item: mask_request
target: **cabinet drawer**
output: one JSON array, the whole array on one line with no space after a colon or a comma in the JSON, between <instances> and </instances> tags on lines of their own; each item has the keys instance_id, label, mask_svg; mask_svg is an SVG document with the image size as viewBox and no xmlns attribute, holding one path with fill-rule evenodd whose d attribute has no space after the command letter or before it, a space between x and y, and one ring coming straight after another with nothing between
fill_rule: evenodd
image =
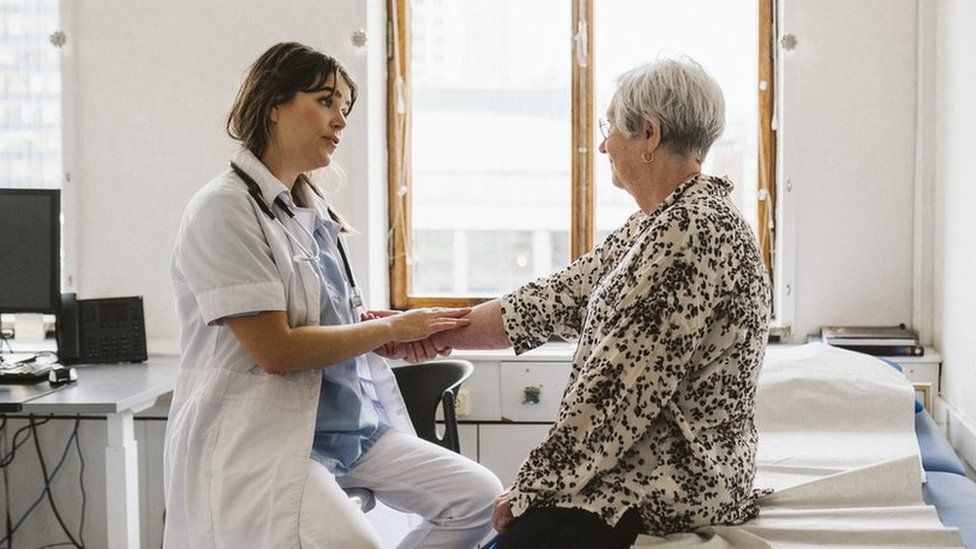
<instances>
[{"instance_id":1,"label":"cabinet drawer","mask_svg":"<svg viewBox=\"0 0 976 549\"><path fill-rule=\"evenodd\" d=\"M906 377L913 383L930 383L934 391L938 391L939 387L939 364L904 364L902 366Z\"/></svg>"},{"instance_id":2,"label":"cabinet drawer","mask_svg":"<svg viewBox=\"0 0 976 549\"><path fill-rule=\"evenodd\" d=\"M460 424L458 427L460 453L473 461L478 461L478 426L474 424Z\"/></svg>"},{"instance_id":3,"label":"cabinet drawer","mask_svg":"<svg viewBox=\"0 0 976 549\"><path fill-rule=\"evenodd\" d=\"M467 402L467 407L461 406L456 418L461 421L496 421L500 419L501 413L501 408L499 400L499 364L495 362L477 362L472 375L461 387L462 394L458 398Z\"/></svg>"},{"instance_id":4,"label":"cabinet drawer","mask_svg":"<svg viewBox=\"0 0 976 549\"><path fill-rule=\"evenodd\" d=\"M501 419L517 422L522 421L543 421L552 422L556 419L563 393L571 371L569 364L560 362L502 362L500 366Z\"/></svg>"},{"instance_id":5,"label":"cabinet drawer","mask_svg":"<svg viewBox=\"0 0 976 549\"><path fill-rule=\"evenodd\" d=\"M545 439L551 426L544 424L484 424L479 426L479 462L495 474L505 487L511 486L522 463L527 457L529 452Z\"/></svg>"}]
</instances>

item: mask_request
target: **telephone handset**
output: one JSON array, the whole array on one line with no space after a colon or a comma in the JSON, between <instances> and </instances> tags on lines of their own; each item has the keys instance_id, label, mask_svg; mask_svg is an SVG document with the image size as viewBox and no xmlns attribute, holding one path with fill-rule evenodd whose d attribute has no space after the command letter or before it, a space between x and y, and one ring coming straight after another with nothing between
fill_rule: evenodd
<instances>
[{"instance_id":1,"label":"telephone handset","mask_svg":"<svg viewBox=\"0 0 976 549\"><path fill-rule=\"evenodd\" d=\"M61 307L58 314L57 335L59 361L63 364L131 362L141 362L147 359L143 301L141 296L114 298L79 300L73 292L61 295Z\"/></svg>"}]
</instances>

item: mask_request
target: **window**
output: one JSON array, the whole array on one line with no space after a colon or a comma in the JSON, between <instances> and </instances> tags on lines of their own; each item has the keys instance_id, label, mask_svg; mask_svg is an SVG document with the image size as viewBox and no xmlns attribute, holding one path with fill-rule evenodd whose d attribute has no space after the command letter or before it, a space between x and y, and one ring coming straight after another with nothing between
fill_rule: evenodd
<instances>
[{"instance_id":1,"label":"window","mask_svg":"<svg viewBox=\"0 0 976 549\"><path fill-rule=\"evenodd\" d=\"M58 49L51 45L49 36L59 28L59 8L57 0L7 0L0 5L0 54L0 187L17 188L59 188L62 180L60 58Z\"/></svg>"},{"instance_id":2,"label":"window","mask_svg":"<svg viewBox=\"0 0 976 549\"><path fill-rule=\"evenodd\" d=\"M62 179L62 142L60 50L52 45L51 35L58 30L60 22L59 0L0 0L0 188L60 188ZM54 317L46 314L45 323L53 325ZM12 316L3 315L3 325L12 321Z\"/></svg>"},{"instance_id":3,"label":"window","mask_svg":"<svg viewBox=\"0 0 976 549\"><path fill-rule=\"evenodd\" d=\"M703 64L721 84L726 97L726 130L707 158L702 171L731 177L736 186L735 200L756 230L770 265L772 175L772 1L768 0L671 2L664 0L494 0L389 0L392 33L389 72L391 294L394 307L472 304L503 293L537 277L548 275L589 250L637 209L631 197L611 185L607 160L596 151L600 141L596 120L608 108L615 76L662 53L686 54Z\"/></svg>"}]
</instances>

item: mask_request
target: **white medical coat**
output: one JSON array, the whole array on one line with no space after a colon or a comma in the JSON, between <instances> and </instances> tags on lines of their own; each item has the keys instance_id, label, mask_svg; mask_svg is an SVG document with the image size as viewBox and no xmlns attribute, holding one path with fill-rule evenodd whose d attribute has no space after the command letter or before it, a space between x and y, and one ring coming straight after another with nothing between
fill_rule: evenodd
<instances>
[{"instance_id":1,"label":"white medical coat","mask_svg":"<svg viewBox=\"0 0 976 549\"><path fill-rule=\"evenodd\" d=\"M164 484L167 512L164 536L166 548L299 548L299 513L311 451L321 378L320 369L271 376L251 360L228 327L218 321L230 315L261 311L286 311L290 327L319 325L320 283L308 262L293 258L301 250L291 242L280 224L266 216L248 193L244 182L229 169L206 185L192 199L184 215L172 259L172 274L181 326L182 362L167 425L164 455ZM414 432L392 373L383 360L370 354L370 369L381 404L394 429ZM266 204L271 204L284 187L251 152L244 150L235 155L234 162L258 182ZM274 207L278 219L310 250L311 240L285 213ZM328 219L326 203L308 189L298 189L303 202Z\"/></svg>"}]
</instances>

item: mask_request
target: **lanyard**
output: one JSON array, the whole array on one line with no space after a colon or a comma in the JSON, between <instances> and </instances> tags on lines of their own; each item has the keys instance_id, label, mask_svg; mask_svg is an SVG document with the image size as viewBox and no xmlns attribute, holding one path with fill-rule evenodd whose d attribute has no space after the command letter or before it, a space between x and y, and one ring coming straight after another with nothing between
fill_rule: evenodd
<instances>
[{"instance_id":1,"label":"lanyard","mask_svg":"<svg viewBox=\"0 0 976 549\"><path fill-rule=\"evenodd\" d=\"M341 238L337 235L336 241L337 245L352 291L351 303L354 309L357 309L363 305L362 295L361 292L356 284ZM333 215L331 209L329 211L330 217Z\"/></svg>"}]
</instances>

